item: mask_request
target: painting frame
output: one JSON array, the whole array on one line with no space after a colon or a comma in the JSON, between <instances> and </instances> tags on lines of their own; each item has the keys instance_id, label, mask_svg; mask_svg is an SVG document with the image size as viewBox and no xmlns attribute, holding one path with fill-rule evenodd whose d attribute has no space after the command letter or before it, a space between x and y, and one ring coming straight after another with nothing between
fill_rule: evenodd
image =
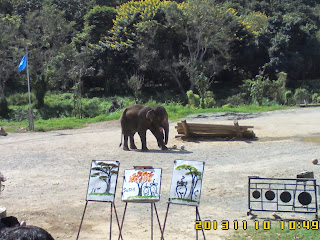
<instances>
[{"instance_id":1,"label":"painting frame","mask_svg":"<svg viewBox=\"0 0 320 240\"><path fill-rule=\"evenodd\" d=\"M152 203L160 201L161 192L162 168L135 168L133 169L127 169L124 171L122 191L122 195L121 200L125 202Z\"/></svg>"},{"instance_id":2,"label":"painting frame","mask_svg":"<svg viewBox=\"0 0 320 240\"><path fill-rule=\"evenodd\" d=\"M181 160L179 159L174 161L170 191L169 198L169 203L179 204L182 205L199 206L201 197L201 193L203 177L204 172L205 162L201 161L187 160Z\"/></svg>"},{"instance_id":3,"label":"painting frame","mask_svg":"<svg viewBox=\"0 0 320 240\"><path fill-rule=\"evenodd\" d=\"M107 202L114 202L115 197L118 178L120 166L120 162L112 160L92 160L91 163L89 175L88 186L87 190L86 201Z\"/></svg>"}]
</instances>

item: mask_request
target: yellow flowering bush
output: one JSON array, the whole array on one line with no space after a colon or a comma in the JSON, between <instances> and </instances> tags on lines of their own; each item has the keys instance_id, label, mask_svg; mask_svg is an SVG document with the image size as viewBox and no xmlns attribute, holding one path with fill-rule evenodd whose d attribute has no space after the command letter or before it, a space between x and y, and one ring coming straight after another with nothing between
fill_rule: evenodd
<instances>
[{"instance_id":1,"label":"yellow flowering bush","mask_svg":"<svg viewBox=\"0 0 320 240\"><path fill-rule=\"evenodd\" d=\"M257 35L268 23L268 18L264 13L258 12L252 12L247 15L244 15L239 18L239 21L245 29L255 35Z\"/></svg>"},{"instance_id":2,"label":"yellow flowering bush","mask_svg":"<svg viewBox=\"0 0 320 240\"><path fill-rule=\"evenodd\" d=\"M116 50L120 50L132 47L134 43L135 33L136 28L140 25L147 21L151 21L159 10L163 7L172 2L170 1L151 0L135 1L133 0L128 2L121 5L116 9L117 13L116 19L114 20L114 24L113 29L109 32L109 36L106 36L104 40L101 45L110 49Z\"/></svg>"}]
</instances>

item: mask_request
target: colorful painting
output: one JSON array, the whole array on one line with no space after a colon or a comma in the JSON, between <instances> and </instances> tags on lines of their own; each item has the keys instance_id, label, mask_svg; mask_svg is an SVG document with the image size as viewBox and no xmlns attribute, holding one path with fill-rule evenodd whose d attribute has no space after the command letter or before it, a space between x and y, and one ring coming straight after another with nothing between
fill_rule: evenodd
<instances>
[{"instance_id":1,"label":"colorful painting","mask_svg":"<svg viewBox=\"0 0 320 240\"><path fill-rule=\"evenodd\" d=\"M122 193L122 201L148 202L155 202L160 200L161 179L162 173L162 169L133 169L129 170L125 170L124 177Z\"/></svg>"},{"instance_id":2,"label":"colorful painting","mask_svg":"<svg viewBox=\"0 0 320 240\"><path fill-rule=\"evenodd\" d=\"M89 201L94 201L113 202L115 195L119 169L119 163L120 162L116 161L96 160L92 160L89 178L87 197L86 200Z\"/></svg>"},{"instance_id":3,"label":"colorful painting","mask_svg":"<svg viewBox=\"0 0 320 240\"><path fill-rule=\"evenodd\" d=\"M172 177L172 181L171 185L169 202L174 203L180 204L197 206L200 204L200 200L202 183L204 168L204 162L196 161L175 160L174 165Z\"/></svg>"}]
</instances>

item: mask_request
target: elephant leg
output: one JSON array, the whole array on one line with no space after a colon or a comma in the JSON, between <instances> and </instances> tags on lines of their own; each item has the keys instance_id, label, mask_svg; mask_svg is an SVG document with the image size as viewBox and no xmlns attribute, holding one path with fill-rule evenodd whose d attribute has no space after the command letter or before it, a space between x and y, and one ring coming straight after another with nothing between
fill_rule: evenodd
<instances>
[{"instance_id":1,"label":"elephant leg","mask_svg":"<svg viewBox=\"0 0 320 240\"><path fill-rule=\"evenodd\" d=\"M169 149L165 146L163 139L164 141L163 133L163 129L160 127L156 127L152 126L151 125L150 130L153 134L157 140L158 146L161 150L165 150Z\"/></svg>"},{"instance_id":2,"label":"elephant leg","mask_svg":"<svg viewBox=\"0 0 320 240\"><path fill-rule=\"evenodd\" d=\"M137 148L134 141L134 134L130 136L129 135L130 141L130 148L133 149L137 149Z\"/></svg>"},{"instance_id":3,"label":"elephant leg","mask_svg":"<svg viewBox=\"0 0 320 240\"><path fill-rule=\"evenodd\" d=\"M141 140L142 147L142 151L148 151L148 149L146 143L146 131L140 131L138 132Z\"/></svg>"},{"instance_id":4,"label":"elephant leg","mask_svg":"<svg viewBox=\"0 0 320 240\"><path fill-rule=\"evenodd\" d=\"M124 141L123 150L129 151L128 144L128 135L124 135Z\"/></svg>"},{"instance_id":5,"label":"elephant leg","mask_svg":"<svg viewBox=\"0 0 320 240\"><path fill-rule=\"evenodd\" d=\"M162 145L161 150L168 150L168 148L164 145Z\"/></svg>"}]
</instances>

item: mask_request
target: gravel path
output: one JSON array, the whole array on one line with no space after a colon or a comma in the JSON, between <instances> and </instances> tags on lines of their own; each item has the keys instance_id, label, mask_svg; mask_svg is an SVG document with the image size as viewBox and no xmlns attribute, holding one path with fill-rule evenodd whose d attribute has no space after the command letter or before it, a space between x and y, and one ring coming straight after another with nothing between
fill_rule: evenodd
<instances>
[{"instance_id":1,"label":"gravel path","mask_svg":"<svg viewBox=\"0 0 320 240\"><path fill-rule=\"evenodd\" d=\"M316 179L319 180L319 166L311 163L312 158L320 158L319 137L320 108L300 108L255 114L207 114L190 116L186 121L191 122L233 124L233 120L238 120L240 125L252 125L258 139L253 141L215 141L209 140L183 141L176 138L175 122L170 123L169 146L185 144L186 151L174 150L160 151L154 138L149 131L147 137L149 152L133 151L123 151L119 146L121 129L118 121L91 124L82 129L31 133L12 133L5 137L0 137L0 170L8 179L0 200L0 205L6 206L8 215L14 215L30 224L45 228L57 239L75 239L85 204L88 177L91 160L120 160L120 172L115 203L120 219L123 214L124 204L121 200L122 177L124 169L130 169L135 165L151 165L162 169L161 201L157 205L161 224L163 224L170 189L173 161L177 159L206 161L202 190L201 203L199 209L202 219L211 220L249 220L246 214L248 208L247 189L249 175L258 175L262 177L278 177L295 178L298 173L304 170L314 171ZM110 204L89 202L85 217L80 239L106 239L109 235ZM194 239L195 233L194 229L195 207L172 205L170 209L164 239ZM129 203L123 233L124 239L150 239L150 205ZM207 239L222 239L233 231L212 230L206 232ZM312 218L312 215L282 214L286 218ZM272 218L272 213L259 213L258 219ZM160 234L155 221L154 239L159 239ZM113 239L117 238L117 228L114 221L113 230ZM137 147L140 148L140 139L136 136Z\"/></svg>"}]
</instances>

